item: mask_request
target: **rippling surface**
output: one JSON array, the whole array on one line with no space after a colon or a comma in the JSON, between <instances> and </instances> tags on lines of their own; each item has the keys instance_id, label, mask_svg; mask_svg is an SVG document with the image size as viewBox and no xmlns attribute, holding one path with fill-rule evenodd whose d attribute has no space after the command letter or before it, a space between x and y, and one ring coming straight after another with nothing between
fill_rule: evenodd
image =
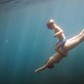
<instances>
[{"instance_id":1,"label":"rippling surface","mask_svg":"<svg viewBox=\"0 0 84 84\"><path fill-rule=\"evenodd\" d=\"M19 7L27 6L33 4L39 3L43 3L51 0L0 0L0 11L4 10L2 11L6 10L5 11L18 8Z\"/></svg>"}]
</instances>

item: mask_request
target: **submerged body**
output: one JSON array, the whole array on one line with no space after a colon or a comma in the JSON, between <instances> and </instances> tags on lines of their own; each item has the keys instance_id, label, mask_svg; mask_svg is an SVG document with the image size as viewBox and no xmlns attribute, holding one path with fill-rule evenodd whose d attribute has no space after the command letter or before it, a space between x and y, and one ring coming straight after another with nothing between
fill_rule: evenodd
<instances>
[{"instance_id":1,"label":"submerged body","mask_svg":"<svg viewBox=\"0 0 84 84\"><path fill-rule=\"evenodd\" d=\"M55 22L53 19L50 19L47 23L48 30L49 29L54 30L54 37L57 37L58 39L58 41L56 45L56 51L61 53L59 50L60 47L65 43L66 39L64 32Z\"/></svg>"},{"instance_id":2,"label":"submerged body","mask_svg":"<svg viewBox=\"0 0 84 84\"><path fill-rule=\"evenodd\" d=\"M39 72L45 70L47 68L53 68L55 66L53 65L59 62L59 61L67 55L69 51L77 46L82 42L84 41L84 28L79 34L75 36L70 39L66 40L66 41L63 46L61 46L59 50L61 51L59 52L58 52L50 57L46 63L41 67L35 70L35 72Z\"/></svg>"}]
</instances>

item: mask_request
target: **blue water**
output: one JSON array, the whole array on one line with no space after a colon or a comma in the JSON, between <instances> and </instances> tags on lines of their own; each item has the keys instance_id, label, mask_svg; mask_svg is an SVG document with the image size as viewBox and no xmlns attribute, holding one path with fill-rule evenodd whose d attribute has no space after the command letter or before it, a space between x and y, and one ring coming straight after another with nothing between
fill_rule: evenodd
<instances>
[{"instance_id":1,"label":"blue water","mask_svg":"<svg viewBox=\"0 0 84 84\"><path fill-rule=\"evenodd\" d=\"M54 48L55 48L55 44L57 40L57 39L53 37L53 31L48 30L46 26L46 23L48 19L53 18L56 22L64 31L67 38L69 38L73 36L78 34L84 27L84 1L82 0L53 0L51 1L43 3L33 4L32 4L28 6L26 4L26 6L8 11L7 10L0 13L0 84L77 84L84 83L84 42L71 51L70 52L68 56L62 60L61 60L59 64L57 64L55 68L51 70L46 70L38 74L34 73L34 70L44 64L45 60L55 53Z\"/></svg>"}]
</instances>

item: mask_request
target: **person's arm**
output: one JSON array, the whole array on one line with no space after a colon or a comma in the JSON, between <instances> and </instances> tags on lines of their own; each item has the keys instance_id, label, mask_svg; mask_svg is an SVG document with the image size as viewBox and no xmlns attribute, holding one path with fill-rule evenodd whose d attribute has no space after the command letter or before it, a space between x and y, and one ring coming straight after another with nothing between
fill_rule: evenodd
<instances>
[{"instance_id":1,"label":"person's arm","mask_svg":"<svg viewBox=\"0 0 84 84\"><path fill-rule=\"evenodd\" d=\"M60 31L54 34L54 38L55 37L61 33L63 33L63 30L60 30Z\"/></svg>"},{"instance_id":2,"label":"person's arm","mask_svg":"<svg viewBox=\"0 0 84 84\"><path fill-rule=\"evenodd\" d=\"M38 72L40 72L46 69L47 68L46 64L41 67L35 70L36 74Z\"/></svg>"}]
</instances>

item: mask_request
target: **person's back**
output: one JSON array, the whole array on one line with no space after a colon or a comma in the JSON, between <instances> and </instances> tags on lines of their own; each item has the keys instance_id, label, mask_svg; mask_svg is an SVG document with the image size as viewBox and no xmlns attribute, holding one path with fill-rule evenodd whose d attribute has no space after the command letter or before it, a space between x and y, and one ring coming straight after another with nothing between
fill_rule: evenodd
<instances>
[{"instance_id":1,"label":"person's back","mask_svg":"<svg viewBox=\"0 0 84 84\"><path fill-rule=\"evenodd\" d=\"M50 19L47 23L48 30L49 29L53 30L51 29L53 29L55 33L54 36L55 37L56 37L60 40L65 39L65 36L63 30L58 26L57 25L54 20Z\"/></svg>"},{"instance_id":2,"label":"person's back","mask_svg":"<svg viewBox=\"0 0 84 84\"><path fill-rule=\"evenodd\" d=\"M55 33L54 36L55 37L59 38L58 39L58 42L56 44L56 49L55 50L60 53L61 53L59 50L60 47L64 45L63 44L66 42L66 38L62 29L58 26L57 25L54 20L50 19L47 23L48 30L49 29L53 30L51 29L53 29Z\"/></svg>"},{"instance_id":3,"label":"person's back","mask_svg":"<svg viewBox=\"0 0 84 84\"><path fill-rule=\"evenodd\" d=\"M54 28L55 34L54 32L54 37L56 37L60 40L66 39L65 38L65 36L63 31L60 27L55 24L54 23Z\"/></svg>"}]
</instances>

